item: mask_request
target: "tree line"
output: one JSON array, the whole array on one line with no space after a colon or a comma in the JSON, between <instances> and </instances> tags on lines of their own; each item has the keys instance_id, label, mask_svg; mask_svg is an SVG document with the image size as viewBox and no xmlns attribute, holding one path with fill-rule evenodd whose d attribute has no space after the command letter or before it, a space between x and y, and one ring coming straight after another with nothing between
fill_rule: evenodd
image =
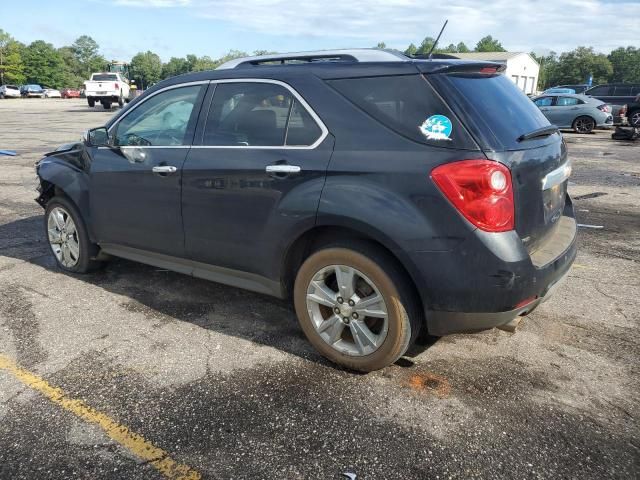
<instances>
[{"instance_id":1,"label":"tree line","mask_svg":"<svg viewBox=\"0 0 640 480\"><path fill-rule=\"evenodd\" d=\"M16 40L8 33L0 29L0 84L17 84L36 83L49 88L81 87L84 80L88 79L93 72L103 71L108 63L106 58L101 54L99 44L89 36L83 34L70 45L57 48L41 39L26 45ZM581 47L559 54L551 52L547 55L531 54L540 65L538 89L560 84L583 83L591 76L594 84L612 82L640 82L640 48L630 46L617 48L608 54L596 53L593 47ZM146 88L163 79L190 72L210 70L231 59L247 56L246 52L231 49L226 55L215 59L205 55L200 57L190 54L183 57L172 57L164 64L159 55L151 51L137 53L129 62L131 79L141 88ZM458 53L506 51L500 41L488 35L478 41L472 50L463 42L435 48L434 53L454 54ZM432 49L436 39L427 36L418 46L412 43L402 52L408 55L427 55ZM255 50L252 55L272 53L265 50ZM381 42L376 47L386 48L385 43Z\"/></svg>"}]
</instances>

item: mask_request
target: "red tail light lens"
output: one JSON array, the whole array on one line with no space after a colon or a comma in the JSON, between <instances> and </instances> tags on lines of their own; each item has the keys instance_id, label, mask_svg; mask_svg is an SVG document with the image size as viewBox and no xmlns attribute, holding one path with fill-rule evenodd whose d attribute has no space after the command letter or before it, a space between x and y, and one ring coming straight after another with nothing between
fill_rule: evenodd
<instances>
[{"instance_id":1,"label":"red tail light lens","mask_svg":"<svg viewBox=\"0 0 640 480\"><path fill-rule=\"evenodd\" d=\"M626 115L627 111L627 105L623 105L619 112L619 116L624 117Z\"/></svg>"},{"instance_id":2,"label":"red tail light lens","mask_svg":"<svg viewBox=\"0 0 640 480\"><path fill-rule=\"evenodd\" d=\"M511 174L508 168L497 162L484 159L458 161L438 166L431 173L431 177L435 183L445 196L467 220L480 229L490 232L502 232L514 229L514 204Z\"/></svg>"},{"instance_id":3,"label":"red tail light lens","mask_svg":"<svg viewBox=\"0 0 640 480\"><path fill-rule=\"evenodd\" d=\"M115 83L115 88L116 90L119 89L119 84L117 83Z\"/></svg>"},{"instance_id":4,"label":"red tail light lens","mask_svg":"<svg viewBox=\"0 0 640 480\"><path fill-rule=\"evenodd\" d=\"M610 113L611 111L611 107L607 104L600 104L602 105L598 105L597 108L605 113Z\"/></svg>"}]
</instances>

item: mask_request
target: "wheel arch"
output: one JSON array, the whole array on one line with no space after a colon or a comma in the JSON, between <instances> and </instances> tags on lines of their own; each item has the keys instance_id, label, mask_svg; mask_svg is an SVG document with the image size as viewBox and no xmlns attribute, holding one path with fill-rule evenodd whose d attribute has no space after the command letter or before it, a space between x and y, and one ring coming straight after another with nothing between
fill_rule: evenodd
<instances>
[{"instance_id":1,"label":"wheel arch","mask_svg":"<svg viewBox=\"0 0 640 480\"><path fill-rule=\"evenodd\" d=\"M290 296L298 269L310 254L323 246L342 241L360 241L378 249L398 266L402 273L405 274L414 291L413 292L421 306L420 311L422 315L420 322L425 325L424 316L426 299L418 286L423 285L424 281L407 256L403 254L394 242L381 232L376 231L370 228L363 228L349 220L349 227L336 220L335 222L316 225L299 234L290 244L286 250L283 258L281 272L281 280L286 296Z\"/></svg>"}]
</instances>

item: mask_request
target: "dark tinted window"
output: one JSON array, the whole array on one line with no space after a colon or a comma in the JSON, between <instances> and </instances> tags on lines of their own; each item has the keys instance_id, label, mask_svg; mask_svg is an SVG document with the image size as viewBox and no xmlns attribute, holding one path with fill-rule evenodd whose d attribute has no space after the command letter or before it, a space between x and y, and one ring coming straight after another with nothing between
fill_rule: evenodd
<instances>
[{"instance_id":1,"label":"dark tinted window","mask_svg":"<svg viewBox=\"0 0 640 480\"><path fill-rule=\"evenodd\" d=\"M98 75L93 75L92 80L93 81L117 81L117 75L113 74L96 74Z\"/></svg>"},{"instance_id":2,"label":"dark tinted window","mask_svg":"<svg viewBox=\"0 0 640 480\"><path fill-rule=\"evenodd\" d=\"M538 106L551 106L553 102L553 98L551 97L541 97L543 98L536 99L534 103Z\"/></svg>"},{"instance_id":3,"label":"dark tinted window","mask_svg":"<svg viewBox=\"0 0 640 480\"><path fill-rule=\"evenodd\" d=\"M614 95L617 96L631 96L632 94L632 87L630 86L616 86L615 88Z\"/></svg>"},{"instance_id":4,"label":"dark tinted window","mask_svg":"<svg viewBox=\"0 0 640 480\"><path fill-rule=\"evenodd\" d=\"M556 106L569 106L578 105L578 104L582 103L579 99L572 97L558 97L556 101Z\"/></svg>"},{"instance_id":5,"label":"dark tinted window","mask_svg":"<svg viewBox=\"0 0 640 480\"><path fill-rule=\"evenodd\" d=\"M607 96L611 95L610 91L612 90L612 87L606 86L596 86L598 87L594 87L591 89L586 91L585 94L593 96Z\"/></svg>"},{"instance_id":6,"label":"dark tinted window","mask_svg":"<svg viewBox=\"0 0 640 480\"><path fill-rule=\"evenodd\" d=\"M633 86L632 89L632 95L636 95L640 94L640 86Z\"/></svg>"},{"instance_id":7,"label":"dark tinted window","mask_svg":"<svg viewBox=\"0 0 640 480\"><path fill-rule=\"evenodd\" d=\"M314 144L322 133L320 128L306 109L295 99L291 111L287 128L286 141L286 145L291 146L306 146Z\"/></svg>"},{"instance_id":8,"label":"dark tinted window","mask_svg":"<svg viewBox=\"0 0 640 480\"><path fill-rule=\"evenodd\" d=\"M204 144L216 146L284 146L286 127L292 104L292 94L285 88L279 85L264 83L237 82L239 83L221 83L217 85L205 127Z\"/></svg>"},{"instance_id":9,"label":"dark tinted window","mask_svg":"<svg viewBox=\"0 0 640 480\"><path fill-rule=\"evenodd\" d=\"M470 129L481 138L487 147L497 149L519 149L523 146L516 140L522 135L551 124L529 98L524 95L512 81L503 75L488 75L468 73L434 74L432 79L443 91L443 95Z\"/></svg>"},{"instance_id":10,"label":"dark tinted window","mask_svg":"<svg viewBox=\"0 0 640 480\"><path fill-rule=\"evenodd\" d=\"M434 91L422 75L406 75L404 76L389 76L332 80L327 82L334 88L361 109L391 129L415 141L444 147L478 149L455 116ZM433 126L442 129L439 133ZM435 123L427 123L435 119Z\"/></svg>"},{"instance_id":11,"label":"dark tinted window","mask_svg":"<svg viewBox=\"0 0 640 480\"><path fill-rule=\"evenodd\" d=\"M116 126L115 144L122 146L171 146L187 144L191 141L185 138L192 113L202 86L197 85L172 89L155 95L142 103L122 119Z\"/></svg>"}]
</instances>

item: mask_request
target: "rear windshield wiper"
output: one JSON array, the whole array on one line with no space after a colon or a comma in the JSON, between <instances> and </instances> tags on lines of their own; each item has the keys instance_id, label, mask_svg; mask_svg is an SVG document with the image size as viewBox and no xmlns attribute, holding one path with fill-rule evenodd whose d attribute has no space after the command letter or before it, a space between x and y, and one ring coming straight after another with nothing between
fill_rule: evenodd
<instances>
[{"instance_id":1,"label":"rear windshield wiper","mask_svg":"<svg viewBox=\"0 0 640 480\"><path fill-rule=\"evenodd\" d=\"M559 130L557 126L553 125L549 125L532 131L528 133L521 135L516 141L520 142L536 138L544 137L552 135Z\"/></svg>"}]
</instances>

